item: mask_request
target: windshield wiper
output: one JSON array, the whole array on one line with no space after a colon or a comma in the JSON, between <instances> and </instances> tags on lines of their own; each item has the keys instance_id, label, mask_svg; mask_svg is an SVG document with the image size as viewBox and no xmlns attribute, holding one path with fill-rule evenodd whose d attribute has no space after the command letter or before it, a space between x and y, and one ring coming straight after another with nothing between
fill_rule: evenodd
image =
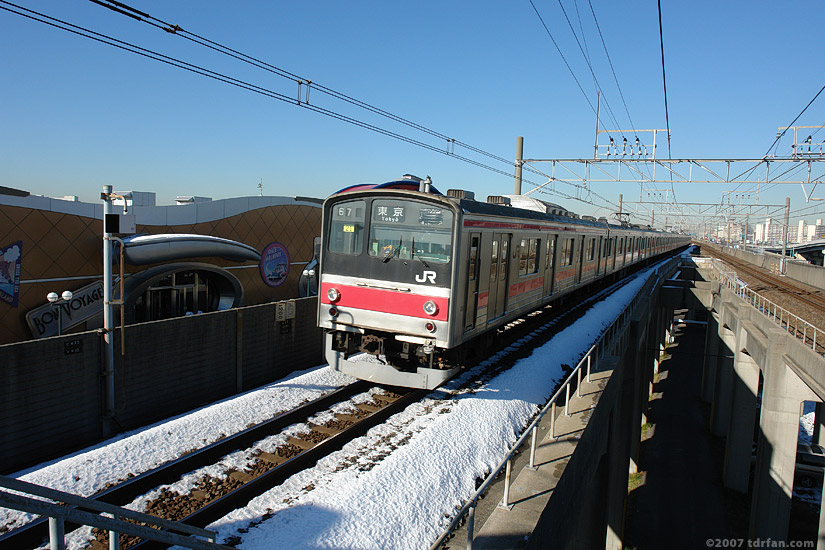
<instances>
[{"instance_id":1,"label":"windshield wiper","mask_svg":"<svg viewBox=\"0 0 825 550\"><path fill-rule=\"evenodd\" d=\"M389 262L394 256L398 256L400 253L402 241L403 237L400 237L398 245L396 249L394 250L387 251L384 255L381 261L385 263Z\"/></svg>"},{"instance_id":2,"label":"windshield wiper","mask_svg":"<svg viewBox=\"0 0 825 550\"><path fill-rule=\"evenodd\" d=\"M412 244L412 248L411 259L414 259L415 253L416 252L415 247L415 241L413 237ZM429 269L430 266L428 264L423 258L419 257L419 261L421 261L424 266Z\"/></svg>"}]
</instances>

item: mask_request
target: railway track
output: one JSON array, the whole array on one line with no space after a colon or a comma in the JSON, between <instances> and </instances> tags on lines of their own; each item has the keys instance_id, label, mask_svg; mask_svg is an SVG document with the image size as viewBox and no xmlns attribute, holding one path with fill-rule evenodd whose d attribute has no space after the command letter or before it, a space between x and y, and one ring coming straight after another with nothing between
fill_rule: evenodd
<instances>
[{"instance_id":1,"label":"railway track","mask_svg":"<svg viewBox=\"0 0 825 550\"><path fill-rule=\"evenodd\" d=\"M736 271L737 277L747 283L747 287L738 290L749 303L816 352L821 355L825 354L825 299L820 290L803 284L786 277L780 277L769 273L762 269L719 251L706 247L702 253L717 258L723 261Z\"/></svg>"},{"instance_id":2,"label":"railway track","mask_svg":"<svg viewBox=\"0 0 825 550\"><path fill-rule=\"evenodd\" d=\"M213 487L207 492L178 496L187 502L172 505L173 495L162 492L161 497L153 501L154 508L149 512L195 526L206 525L276 485L294 473L310 466L320 458L338 449L427 393L423 390L410 392L403 395L389 394L377 395L373 404L359 403L354 414L335 414L335 420L324 425L311 425L309 439L290 437L284 451L275 453L257 452L257 460L251 472L238 471L229 473L228 491ZM368 391L372 385L359 381L238 433L218 441L166 464L120 483L92 497L96 500L122 506L158 487L173 483L186 474L212 464L232 452L251 448L257 441L279 433L293 424L304 422L321 412L358 394ZM48 537L48 520L41 518L0 536L0 550L19 550L37 547ZM194 508L197 510L180 517L180 511ZM154 548L148 541L141 544L140 548ZM67 532L77 527L67 524Z\"/></svg>"},{"instance_id":3,"label":"railway track","mask_svg":"<svg viewBox=\"0 0 825 550\"><path fill-rule=\"evenodd\" d=\"M94 496L95 500L123 506L159 487L172 484L185 475L216 462L225 456L238 450L248 449L262 439L280 433L287 427L297 423L308 423L311 429L307 436L291 437L279 452L254 451L255 463L246 470L229 472L225 481L201 480L189 494L179 494L164 488L148 505L149 513L198 527L204 527L247 503L257 496L280 484L292 475L313 465L321 458L340 449L349 442L431 392L431 390L415 390L400 394L386 393L374 395L374 403L356 405L358 411L353 414L335 413L335 419L322 425L313 424L308 419L358 394L368 391L372 386L366 382L356 382L332 393L186 455L178 459L118 484ZM586 295L580 295L561 304L544 307L510 324L497 335L496 343L486 357L510 347L518 340L523 344L505 352L500 360L448 394L448 399L479 386L540 346L554 333L571 323L602 296L625 283L625 279ZM48 535L48 521L40 519L0 536L0 550L31 548L41 545ZM159 548L165 545L148 541L138 542L121 535L121 548ZM108 533L99 532L92 548L108 548ZM67 532L77 527L66 524Z\"/></svg>"},{"instance_id":4,"label":"railway track","mask_svg":"<svg viewBox=\"0 0 825 550\"><path fill-rule=\"evenodd\" d=\"M711 249L704 251L709 255L716 257L723 260L732 266L738 272L746 274L750 277L757 280L773 289L783 292L795 299L801 301L810 306L825 312L825 296L822 296L819 290L812 290L786 277L778 277L737 258Z\"/></svg>"}]
</instances>

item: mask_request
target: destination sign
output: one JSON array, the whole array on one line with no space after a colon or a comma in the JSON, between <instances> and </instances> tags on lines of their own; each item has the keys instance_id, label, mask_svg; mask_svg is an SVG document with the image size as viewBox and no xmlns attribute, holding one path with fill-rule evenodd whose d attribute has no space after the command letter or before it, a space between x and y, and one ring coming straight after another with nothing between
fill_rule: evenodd
<instances>
[{"instance_id":1,"label":"destination sign","mask_svg":"<svg viewBox=\"0 0 825 550\"><path fill-rule=\"evenodd\" d=\"M374 210L374 220L376 221L394 223L401 223L405 221L405 206L390 206L377 205Z\"/></svg>"}]
</instances>

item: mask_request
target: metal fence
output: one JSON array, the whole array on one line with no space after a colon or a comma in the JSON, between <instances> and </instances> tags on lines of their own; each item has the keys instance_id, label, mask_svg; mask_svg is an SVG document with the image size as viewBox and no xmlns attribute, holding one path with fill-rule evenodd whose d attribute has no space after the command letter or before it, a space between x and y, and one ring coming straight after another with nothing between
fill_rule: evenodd
<instances>
[{"instance_id":1,"label":"metal fence","mask_svg":"<svg viewBox=\"0 0 825 550\"><path fill-rule=\"evenodd\" d=\"M492 470L480 487L458 512L449 526L431 546L429 550L437 550L449 537L466 515L467 519L467 549L471 550L474 537L474 519L476 506L501 472L505 472L504 496L499 506L509 508L509 493L512 463L516 454L529 437L531 439L529 467L535 469L535 456L539 426L545 415L550 414L550 435L555 438L555 427L556 411L560 404L560 398L564 396L564 415L569 417L569 406L571 395L571 386L575 380L575 394L579 398L583 370L586 381L590 383L591 367L613 347L629 325L629 321L641 301L652 293L658 281L659 275L668 267L660 267L650 277L631 302L610 326L590 348L557 391L535 417L496 468Z\"/></svg>"},{"instance_id":2,"label":"metal fence","mask_svg":"<svg viewBox=\"0 0 825 550\"><path fill-rule=\"evenodd\" d=\"M808 322L747 287L745 283L739 279L735 271L721 260L714 259L708 262L712 268L711 273L715 275L718 281L777 324L780 328L784 329L820 355L825 354L825 332Z\"/></svg>"},{"instance_id":3,"label":"metal fence","mask_svg":"<svg viewBox=\"0 0 825 550\"><path fill-rule=\"evenodd\" d=\"M109 531L109 550L120 550L119 537L121 533L150 540L201 550L230 550L231 547L216 544L216 532L206 530L94 500L0 475L0 487L14 492L0 491L0 506L49 517L49 550L65 550L65 521L95 527ZM206 538L205 541L191 536Z\"/></svg>"}]
</instances>

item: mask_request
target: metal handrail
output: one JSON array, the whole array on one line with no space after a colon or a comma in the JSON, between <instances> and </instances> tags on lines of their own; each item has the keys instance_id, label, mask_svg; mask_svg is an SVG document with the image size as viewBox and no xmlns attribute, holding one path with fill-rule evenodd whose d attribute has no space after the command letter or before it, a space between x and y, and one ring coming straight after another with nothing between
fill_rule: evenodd
<instances>
[{"instance_id":1,"label":"metal handrail","mask_svg":"<svg viewBox=\"0 0 825 550\"><path fill-rule=\"evenodd\" d=\"M51 500L63 504L59 504L4 491L0 491L0 506L43 516L49 516L50 550L65 550L65 521L99 528L110 531L110 550L118 550L119 533L198 550L231 550L231 547L215 543L216 532L187 525L65 492L41 486L6 476L0 476L0 487L21 493ZM154 528L129 522L123 519L137 521L159 527ZM203 537L208 540L197 539L170 531ZM111 515L110 518L83 510L90 510ZM168 529L163 531L158 528Z\"/></svg>"},{"instance_id":2,"label":"metal handrail","mask_svg":"<svg viewBox=\"0 0 825 550\"><path fill-rule=\"evenodd\" d=\"M437 550L457 527L463 517L467 514L467 550L471 550L474 536L474 516L477 503L500 473L505 469L505 483L503 500L498 505L509 509L509 492L513 457L529 436L531 439L529 468L535 469L535 455L539 425L547 412L551 412L550 436L555 437L555 422L557 402L562 392L565 391L565 404L564 415L569 417L570 385L575 373L577 382L576 395L580 395L582 367L586 367L586 382L590 382L591 369L594 352L602 352L595 357L599 358L606 348L605 341L614 342L619 332L618 327L627 325L627 321L634 311L642 298L651 293L662 269L660 266L651 276L618 317L601 335L566 378L563 384L534 418L503 459L489 475L473 495L458 512L450 524L436 541L431 545L430 550Z\"/></svg>"},{"instance_id":3,"label":"metal handrail","mask_svg":"<svg viewBox=\"0 0 825 550\"><path fill-rule=\"evenodd\" d=\"M747 287L745 284L741 283L735 270L720 260L714 259L711 263L714 271L719 274L719 279L725 286L766 316L806 345L810 344L812 350L822 355L824 354L816 351L817 341L824 342L825 332L812 324Z\"/></svg>"}]
</instances>

